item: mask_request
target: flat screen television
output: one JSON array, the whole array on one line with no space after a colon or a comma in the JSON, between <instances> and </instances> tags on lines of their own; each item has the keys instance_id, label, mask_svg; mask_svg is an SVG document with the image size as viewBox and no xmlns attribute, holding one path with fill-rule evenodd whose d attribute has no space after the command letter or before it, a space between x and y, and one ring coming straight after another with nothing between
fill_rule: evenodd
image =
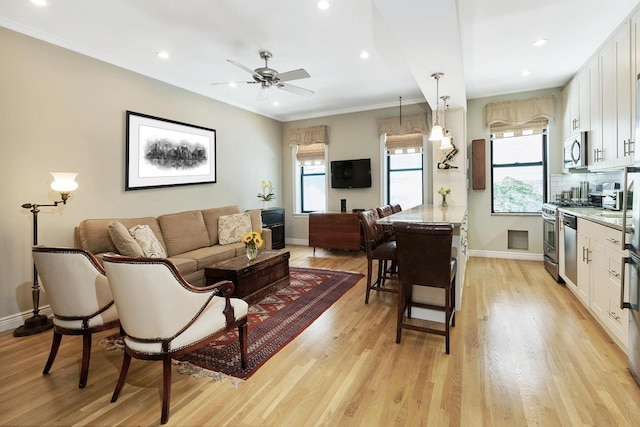
<instances>
[{"instance_id":1,"label":"flat screen television","mask_svg":"<svg viewBox=\"0 0 640 427\"><path fill-rule=\"evenodd\" d=\"M371 162L369 158L365 159L343 160L331 161L331 188L364 188L371 187L372 183L371 176Z\"/></svg>"}]
</instances>

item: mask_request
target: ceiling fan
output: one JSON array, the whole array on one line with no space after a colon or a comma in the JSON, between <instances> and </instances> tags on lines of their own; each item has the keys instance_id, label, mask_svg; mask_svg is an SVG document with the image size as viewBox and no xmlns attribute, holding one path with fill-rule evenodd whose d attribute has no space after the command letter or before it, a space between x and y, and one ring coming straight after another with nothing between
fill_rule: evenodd
<instances>
[{"instance_id":1,"label":"ceiling fan","mask_svg":"<svg viewBox=\"0 0 640 427\"><path fill-rule=\"evenodd\" d=\"M314 91L289 84L284 82L311 77L309 73L302 68L281 73L269 67L268 62L272 57L272 53L262 49L260 56L265 62L264 67L260 67L253 70L236 61L228 59L227 61L249 73L253 76L254 81L247 81L248 84L261 84L261 95L265 90L274 86L278 88L298 95L307 96L313 95ZM227 83L213 83L216 84L229 84Z\"/></svg>"}]
</instances>

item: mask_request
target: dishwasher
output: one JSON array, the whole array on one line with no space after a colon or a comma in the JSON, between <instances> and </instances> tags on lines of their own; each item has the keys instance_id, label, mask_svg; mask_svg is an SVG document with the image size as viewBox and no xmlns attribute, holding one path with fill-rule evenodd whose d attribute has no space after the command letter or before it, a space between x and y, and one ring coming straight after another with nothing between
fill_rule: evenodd
<instances>
[{"instance_id":1,"label":"dishwasher","mask_svg":"<svg viewBox=\"0 0 640 427\"><path fill-rule=\"evenodd\" d=\"M563 217L564 233L564 249L565 271L566 277L575 285L577 285L577 217L570 214L564 213Z\"/></svg>"}]
</instances>

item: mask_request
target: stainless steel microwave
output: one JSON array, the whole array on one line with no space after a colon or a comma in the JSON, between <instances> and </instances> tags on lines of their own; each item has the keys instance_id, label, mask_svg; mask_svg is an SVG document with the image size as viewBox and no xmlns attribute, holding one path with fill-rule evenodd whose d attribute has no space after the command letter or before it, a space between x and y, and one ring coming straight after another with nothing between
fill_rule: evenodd
<instances>
[{"instance_id":1,"label":"stainless steel microwave","mask_svg":"<svg viewBox=\"0 0 640 427\"><path fill-rule=\"evenodd\" d=\"M564 141L563 152L563 163L565 169L584 167L586 167L588 163L588 132L581 132L574 135Z\"/></svg>"}]
</instances>

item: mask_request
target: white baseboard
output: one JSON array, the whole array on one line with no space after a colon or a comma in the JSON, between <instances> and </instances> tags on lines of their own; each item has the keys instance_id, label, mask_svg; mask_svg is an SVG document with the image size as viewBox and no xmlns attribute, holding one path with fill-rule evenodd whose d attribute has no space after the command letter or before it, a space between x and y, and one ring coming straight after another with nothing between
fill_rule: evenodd
<instances>
[{"instance_id":1,"label":"white baseboard","mask_svg":"<svg viewBox=\"0 0 640 427\"><path fill-rule=\"evenodd\" d=\"M505 259L513 259L535 261L543 261L544 259L543 254L516 252L487 251L479 250L469 250L469 256L472 257L500 258Z\"/></svg>"},{"instance_id":2,"label":"white baseboard","mask_svg":"<svg viewBox=\"0 0 640 427\"><path fill-rule=\"evenodd\" d=\"M20 313L5 317L0 319L0 332L12 330L24 325L24 321L28 318L32 316L33 312L31 309L31 311ZM50 306L48 305L40 308L40 314L48 316L52 316L52 312Z\"/></svg>"},{"instance_id":3,"label":"white baseboard","mask_svg":"<svg viewBox=\"0 0 640 427\"><path fill-rule=\"evenodd\" d=\"M308 246L308 239L295 239L285 238L285 244L299 245L302 246Z\"/></svg>"}]
</instances>

